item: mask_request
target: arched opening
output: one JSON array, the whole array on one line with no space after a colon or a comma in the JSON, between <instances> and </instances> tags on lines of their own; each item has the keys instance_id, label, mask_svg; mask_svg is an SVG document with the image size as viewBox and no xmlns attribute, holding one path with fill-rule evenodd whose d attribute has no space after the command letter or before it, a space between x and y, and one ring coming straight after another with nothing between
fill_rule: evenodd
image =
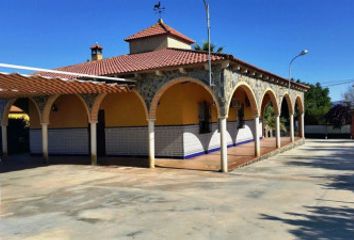
<instances>
[{"instance_id":1,"label":"arched opening","mask_svg":"<svg viewBox=\"0 0 354 240\"><path fill-rule=\"evenodd\" d=\"M97 124L97 156L144 156L148 155L147 138L147 113L145 104L140 96L134 90L129 92L117 93L106 95L99 106L97 116L98 123Z\"/></svg>"},{"instance_id":2,"label":"arched opening","mask_svg":"<svg viewBox=\"0 0 354 240\"><path fill-rule=\"evenodd\" d=\"M49 154L60 155L89 155L89 130L88 126L89 112L84 100L78 95L61 95L55 99L49 108L48 116L49 120L48 131L48 150Z\"/></svg>"},{"instance_id":3,"label":"arched opening","mask_svg":"<svg viewBox=\"0 0 354 240\"><path fill-rule=\"evenodd\" d=\"M295 137L299 138L300 137L305 137L301 135L304 133L302 132L303 122L302 124L303 118L302 120L303 109L303 105L302 101L300 97L297 97L295 101L294 112L294 131Z\"/></svg>"},{"instance_id":4,"label":"arched opening","mask_svg":"<svg viewBox=\"0 0 354 240\"><path fill-rule=\"evenodd\" d=\"M290 117L293 113L293 109L291 100L289 95L287 94L286 93L282 99L282 101L280 111L280 121L283 126L281 129L281 137L285 137L284 141L287 143L289 140L290 139L286 139L291 137L291 119Z\"/></svg>"},{"instance_id":5,"label":"arched opening","mask_svg":"<svg viewBox=\"0 0 354 240\"><path fill-rule=\"evenodd\" d=\"M235 88L232 97L229 103L228 118L227 130L230 136L227 140L228 145L232 145L234 146L251 141L253 141L255 136L254 131L255 130L254 121L255 115L256 117L258 113L258 109L255 96L253 92L249 86L245 85L240 85Z\"/></svg>"},{"instance_id":6,"label":"arched opening","mask_svg":"<svg viewBox=\"0 0 354 240\"><path fill-rule=\"evenodd\" d=\"M219 109L218 104L210 89L200 81L186 78L188 79L177 79L168 83L160 89L153 99L150 114L152 116L156 116L155 139L156 156L160 157L179 158L189 158L200 154L204 154L217 149L220 147L220 139L218 129L218 113Z\"/></svg>"},{"instance_id":7,"label":"arched opening","mask_svg":"<svg viewBox=\"0 0 354 240\"><path fill-rule=\"evenodd\" d=\"M34 136L39 129L40 132L40 113L36 104L32 99L28 98L19 98L9 102L8 106L6 107L2 121L4 125L7 125L7 150L9 155L29 153L33 154L40 153L41 147L35 140Z\"/></svg>"},{"instance_id":8,"label":"arched opening","mask_svg":"<svg viewBox=\"0 0 354 240\"><path fill-rule=\"evenodd\" d=\"M274 138L276 135L276 119L279 114L278 104L277 102L275 93L271 90L267 90L264 94L262 99L260 116L262 123L263 131L262 131L264 138ZM282 127L282 122L281 125Z\"/></svg>"}]
</instances>

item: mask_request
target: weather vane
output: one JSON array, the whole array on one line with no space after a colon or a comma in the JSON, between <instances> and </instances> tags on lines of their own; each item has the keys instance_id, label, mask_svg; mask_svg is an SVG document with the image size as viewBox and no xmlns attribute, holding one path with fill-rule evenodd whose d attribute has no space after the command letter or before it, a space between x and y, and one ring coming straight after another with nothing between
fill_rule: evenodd
<instances>
[{"instance_id":1,"label":"weather vane","mask_svg":"<svg viewBox=\"0 0 354 240\"><path fill-rule=\"evenodd\" d=\"M159 17L161 20L162 14L165 10L165 7L161 6L161 2L159 0L158 3L154 5L153 11L154 10L156 14L159 14Z\"/></svg>"}]
</instances>

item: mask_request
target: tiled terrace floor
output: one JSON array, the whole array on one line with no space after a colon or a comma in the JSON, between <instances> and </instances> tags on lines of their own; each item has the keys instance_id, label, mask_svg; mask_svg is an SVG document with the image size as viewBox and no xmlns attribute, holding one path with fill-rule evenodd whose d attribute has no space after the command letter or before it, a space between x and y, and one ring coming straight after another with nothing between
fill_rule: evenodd
<instances>
[{"instance_id":1,"label":"tiled terrace floor","mask_svg":"<svg viewBox=\"0 0 354 240\"><path fill-rule=\"evenodd\" d=\"M156 159L156 166L166 168L186 169L199 170L212 171L216 171L220 170L220 151L216 151L205 155L198 156L190 159L180 160L182 159ZM254 156L255 150L254 142L251 142L228 148L228 160L229 170L232 170L250 161L255 160L256 157ZM276 142L275 138L265 138L261 140L261 156L273 151L276 150ZM284 147L290 143L290 137L283 137L281 140L281 146ZM294 139L299 141L299 138Z\"/></svg>"}]
</instances>

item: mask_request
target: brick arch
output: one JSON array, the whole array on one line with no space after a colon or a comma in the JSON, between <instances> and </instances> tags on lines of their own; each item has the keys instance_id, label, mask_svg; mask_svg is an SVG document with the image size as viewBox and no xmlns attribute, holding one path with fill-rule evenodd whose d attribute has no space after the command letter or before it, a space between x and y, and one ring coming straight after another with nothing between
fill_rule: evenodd
<instances>
[{"instance_id":1,"label":"brick arch","mask_svg":"<svg viewBox=\"0 0 354 240\"><path fill-rule=\"evenodd\" d=\"M99 94L95 99L92 108L90 116L91 117L91 121L96 122L97 122L98 113L101 105L104 100L108 94ZM141 102L143 106L146 118L147 120L149 115L148 113L148 109L145 102L143 98L137 90L133 89L134 90L131 90L138 98L140 102Z\"/></svg>"},{"instance_id":2,"label":"brick arch","mask_svg":"<svg viewBox=\"0 0 354 240\"><path fill-rule=\"evenodd\" d=\"M279 104L277 100L277 96L275 92L270 88L267 88L264 92L261 98L259 108L259 116L261 116L262 110L262 105L265 97L268 95L275 111L276 116L279 116L280 114L280 108Z\"/></svg>"},{"instance_id":3,"label":"brick arch","mask_svg":"<svg viewBox=\"0 0 354 240\"><path fill-rule=\"evenodd\" d=\"M49 98L45 104L42 115L42 122L45 123L49 124L51 110L53 105L58 98L67 96L69 95L54 95L50 97ZM91 118L89 109L85 101L80 95L76 94L74 94L80 101L82 104L85 110L88 122L91 122Z\"/></svg>"},{"instance_id":4,"label":"brick arch","mask_svg":"<svg viewBox=\"0 0 354 240\"><path fill-rule=\"evenodd\" d=\"M5 106L2 114L1 124L7 126L8 124L8 117L10 110L11 106L14 105L17 100L21 98L15 98L17 99L12 99L8 100L8 101ZM27 99L33 103L35 107L37 113L39 117L40 122L42 118L42 115L38 105L31 97L25 97L23 98Z\"/></svg>"},{"instance_id":5,"label":"brick arch","mask_svg":"<svg viewBox=\"0 0 354 240\"><path fill-rule=\"evenodd\" d=\"M226 106L226 116L228 116L231 103L233 97L236 92L239 88L242 88L245 92L251 104L252 111L255 116L259 116L258 113L259 115L257 100L256 96L250 85L244 82L240 82L242 83L238 83L231 92L231 94Z\"/></svg>"},{"instance_id":6,"label":"brick arch","mask_svg":"<svg viewBox=\"0 0 354 240\"><path fill-rule=\"evenodd\" d=\"M289 111L289 114L294 114L294 106L289 93L287 92L286 92L281 99L279 107L281 109L282 104L284 100L287 102Z\"/></svg>"},{"instance_id":7,"label":"brick arch","mask_svg":"<svg viewBox=\"0 0 354 240\"><path fill-rule=\"evenodd\" d=\"M302 96L297 95L299 96L296 96L294 103L293 113L294 112L295 114L295 108L297 104L299 107L300 113L304 113L304 103L301 97Z\"/></svg>"},{"instance_id":8,"label":"brick arch","mask_svg":"<svg viewBox=\"0 0 354 240\"><path fill-rule=\"evenodd\" d=\"M185 82L189 82L194 83L200 86L209 93L216 105L217 113L219 118L221 116L221 112L220 105L218 100L213 93L211 89L211 88L201 81L197 79L189 77L181 77L170 81L165 84L161 87L159 89L155 94L152 100L150 105L149 118L152 119L156 119L156 114L158 103L159 101L166 91L175 85L181 83Z\"/></svg>"}]
</instances>

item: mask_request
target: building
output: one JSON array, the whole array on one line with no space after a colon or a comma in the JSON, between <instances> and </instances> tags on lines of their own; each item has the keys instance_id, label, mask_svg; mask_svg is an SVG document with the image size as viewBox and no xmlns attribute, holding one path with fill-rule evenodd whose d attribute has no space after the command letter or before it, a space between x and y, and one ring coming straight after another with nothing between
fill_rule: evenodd
<instances>
[{"instance_id":1,"label":"building","mask_svg":"<svg viewBox=\"0 0 354 240\"><path fill-rule=\"evenodd\" d=\"M41 72L29 77L14 74L10 75L0 75L3 80L0 84L2 101L2 135L5 139L9 106L16 104L17 99L28 99L28 114L30 118L30 148L32 154L43 154L46 160L50 154L90 154L94 165L97 160L97 155L130 156L148 156L152 168L156 157L167 157L185 159L221 149L221 163L223 171L227 172L227 147L233 147L246 142L255 141L255 155L260 156L260 140L263 136L262 117L264 108L271 103L276 114L277 129L276 140L277 147L281 147L280 139L279 120L283 101L287 107L290 120L290 137L293 143L296 135L304 139L304 93L309 87L292 81L290 88L288 80L247 63L227 54L212 54L213 86L209 85L207 53L192 50L193 40L159 20L156 24L125 39L130 48L130 54L109 58L103 58L103 47L98 44L91 46L91 61L60 68L58 70L76 73L125 78L134 80L124 84L85 82L82 78L54 73ZM298 110L298 131L294 129L294 112ZM15 79L26 81L30 84L16 84ZM7 143L3 140L3 153L7 152ZM10 92L10 87L17 89Z\"/></svg>"}]
</instances>

